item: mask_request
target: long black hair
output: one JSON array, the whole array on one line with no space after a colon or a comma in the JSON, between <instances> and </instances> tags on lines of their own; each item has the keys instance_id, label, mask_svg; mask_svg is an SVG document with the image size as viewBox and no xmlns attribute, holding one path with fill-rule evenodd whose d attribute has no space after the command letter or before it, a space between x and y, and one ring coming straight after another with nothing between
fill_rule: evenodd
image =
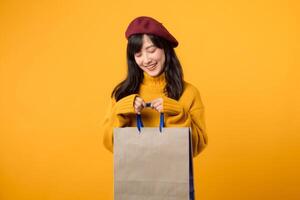
<instances>
[{"instance_id":1,"label":"long black hair","mask_svg":"<svg viewBox=\"0 0 300 200\"><path fill-rule=\"evenodd\" d=\"M164 93L170 98L177 100L181 97L184 88L182 67L170 42L158 36L150 34L147 34L154 45L159 48L164 50L165 54L164 73L165 73L166 85L164 89ZM144 77L143 70L139 67L135 61L134 55L141 50L143 43L143 34L134 34L128 38L127 51L127 64L128 68L127 75L126 79L119 83L114 89L110 97L115 97L116 101L117 101L129 95L138 93L139 89Z\"/></svg>"}]
</instances>

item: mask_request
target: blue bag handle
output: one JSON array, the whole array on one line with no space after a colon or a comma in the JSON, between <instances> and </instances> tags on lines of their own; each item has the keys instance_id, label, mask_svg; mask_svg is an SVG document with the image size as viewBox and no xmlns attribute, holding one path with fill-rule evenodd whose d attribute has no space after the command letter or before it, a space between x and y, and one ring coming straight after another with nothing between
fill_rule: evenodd
<instances>
[{"instance_id":1,"label":"blue bag handle","mask_svg":"<svg viewBox=\"0 0 300 200\"><path fill-rule=\"evenodd\" d=\"M136 118L137 126L139 133L141 132L141 128L144 127L142 120L141 114L136 114ZM160 113L160 118L159 131L162 132L162 128L165 126L164 121L164 113Z\"/></svg>"}]
</instances>

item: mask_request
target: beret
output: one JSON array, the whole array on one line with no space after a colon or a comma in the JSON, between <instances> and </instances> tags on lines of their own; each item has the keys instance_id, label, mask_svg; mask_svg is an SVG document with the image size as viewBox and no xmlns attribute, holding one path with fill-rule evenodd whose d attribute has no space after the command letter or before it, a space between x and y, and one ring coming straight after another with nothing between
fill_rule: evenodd
<instances>
[{"instance_id":1,"label":"beret","mask_svg":"<svg viewBox=\"0 0 300 200\"><path fill-rule=\"evenodd\" d=\"M136 34L144 33L147 34L152 34L163 38L170 42L173 47L174 48L178 46L178 42L168 31L163 25L163 24L156 20L150 17L146 16L141 16L134 19L134 20L130 22L125 33L126 38L128 39L131 35Z\"/></svg>"}]
</instances>

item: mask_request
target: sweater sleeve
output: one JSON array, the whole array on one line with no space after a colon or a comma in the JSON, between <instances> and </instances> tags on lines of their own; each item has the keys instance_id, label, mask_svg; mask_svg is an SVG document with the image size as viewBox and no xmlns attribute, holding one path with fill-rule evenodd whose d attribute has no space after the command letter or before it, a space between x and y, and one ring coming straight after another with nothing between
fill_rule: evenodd
<instances>
[{"instance_id":1,"label":"sweater sleeve","mask_svg":"<svg viewBox=\"0 0 300 200\"><path fill-rule=\"evenodd\" d=\"M107 111L101 126L101 131L103 134L103 143L106 149L107 149L111 152L113 152L113 129L117 127L122 127L129 126L130 122L130 117L129 119L128 114L136 113L133 106L134 100L137 95L138 94L133 94L128 96L127 96L116 102L114 98L111 99L111 103Z\"/></svg>"},{"instance_id":2,"label":"sweater sleeve","mask_svg":"<svg viewBox=\"0 0 300 200\"><path fill-rule=\"evenodd\" d=\"M163 97L163 112L167 114L165 119L167 126L172 127L191 127L193 152L193 157L197 156L207 145L208 139L207 137L205 123L204 108L199 92L195 89L193 100L189 110L185 110L183 106L180 102L173 99L167 97Z\"/></svg>"}]
</instances>

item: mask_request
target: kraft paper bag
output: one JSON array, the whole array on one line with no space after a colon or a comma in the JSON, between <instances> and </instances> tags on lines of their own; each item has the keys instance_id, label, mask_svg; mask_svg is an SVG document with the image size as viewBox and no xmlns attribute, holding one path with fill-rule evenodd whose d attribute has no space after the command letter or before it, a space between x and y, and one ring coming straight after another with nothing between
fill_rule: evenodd
<instances>
[{"instance_id":1,"label":"kraft paper bag","mask_svg":"<svg viewBox=\"0 0 300 200\"><path fill-rule=\"evenodd\" d=\"M137 127L114 128L114 200L190 200L194 199L193 168L192 159L190 129L189 127L180 128L146 127L142 127L141 119L137 121ZM161 121L163 118L163 114L161 114Z\"/></svg>"}]
</instances>

